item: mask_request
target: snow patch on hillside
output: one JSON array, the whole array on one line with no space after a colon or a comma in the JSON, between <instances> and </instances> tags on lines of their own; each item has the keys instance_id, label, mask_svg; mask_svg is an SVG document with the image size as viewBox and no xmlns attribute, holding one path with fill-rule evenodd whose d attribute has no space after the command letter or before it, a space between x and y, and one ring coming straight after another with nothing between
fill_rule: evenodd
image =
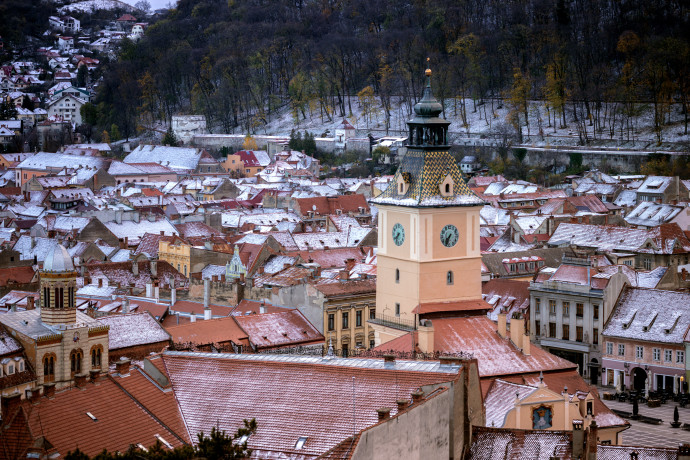
<instances>
[{"instance_id":1,"label":"snow patch on hillside","mask_svg":"<svg viewBox=\"0 0 690 460\"><path fill-rule=\"evenodd\" d=\"M59 14L65 14L73 12L93 12L99 10L111 10L122 9L131 12L139 11L132 6L125 3L119 0L86 0L84 1L76 2L62 7L58 9Z\"/></svg>"}]
</instances>

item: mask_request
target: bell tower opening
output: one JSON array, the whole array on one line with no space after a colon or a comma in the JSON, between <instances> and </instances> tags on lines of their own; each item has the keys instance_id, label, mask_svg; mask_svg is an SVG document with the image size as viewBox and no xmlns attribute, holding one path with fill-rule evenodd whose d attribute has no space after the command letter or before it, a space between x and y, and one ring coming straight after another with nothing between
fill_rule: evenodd
<instances>
[{"instance_id":1,"label":"bell tower opening","mask_svg":"<svg viewBox=\"0 0 690 460\"><path fill-rule=\"evenodd\" d=\"M77 274L70 255L62 245L56 244L49 252L44 261L43 267L39 271L41 300L40 298L41 312L41 321L47 324L76 324L76 302L75 295Z\"/></svg>"}]
</instances>

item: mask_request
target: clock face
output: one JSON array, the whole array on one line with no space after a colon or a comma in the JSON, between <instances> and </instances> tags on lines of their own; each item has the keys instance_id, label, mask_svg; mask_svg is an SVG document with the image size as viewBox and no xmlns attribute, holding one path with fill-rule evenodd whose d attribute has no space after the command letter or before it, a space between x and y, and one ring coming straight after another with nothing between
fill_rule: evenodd
<instances>
[{"instance_id":1,"label":"clock face","mask_svg":"<svg viewBox=\"0 0 690 460\"><path fill-rule=\"evenodd\" d=\"M457 242L459 238L459 233L458 228L450 224L443 227L440 234L441 241L444 246L449 247L453 247Z\"/></svg>"},{"instance_id":2,"label":"clock face","mask_svg":"<svg viewBox=\"0 0 690 460\"><path fill-rule=\"evenodd\" d=\"M399 223L396 223L393 227L392 232L392 236L394 243L398 246L402 245L403 243L405 238L405 234L403 226Z\"/></svg>"}]
</instances>

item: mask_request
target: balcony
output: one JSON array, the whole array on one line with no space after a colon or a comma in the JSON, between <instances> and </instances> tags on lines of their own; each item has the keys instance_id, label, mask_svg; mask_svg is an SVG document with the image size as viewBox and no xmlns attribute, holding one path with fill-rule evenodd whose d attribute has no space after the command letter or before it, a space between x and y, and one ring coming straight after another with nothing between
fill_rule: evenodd
<instances>
[{"instance_id":1,"label":"balcony","mask_svg":"<svg viewBox=\"0 0 690 460\"><path fill-rule=\"evenodd\" d=\"M401 317L382 315L377 315L377 317L373 319L368 320L368 323L405 331L412 331L416 329L416 325L414 320L408 320L400 318Z\"/></svg>"}]
</instances>

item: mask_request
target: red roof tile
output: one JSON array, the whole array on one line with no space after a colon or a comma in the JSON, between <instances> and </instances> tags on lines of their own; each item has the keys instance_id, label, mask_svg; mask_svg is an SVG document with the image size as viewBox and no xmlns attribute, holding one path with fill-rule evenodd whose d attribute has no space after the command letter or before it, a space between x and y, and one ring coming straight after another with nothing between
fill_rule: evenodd
<instances>
[{"instance_id":1,"label":"red roof tile","mask_svg":"<svg viewBox=\"0 0 690 460\"><path fill-rule=\"evenodd\" d=\"M302 215L306 215L310 211L314 211L322 215L332 214L336 214L336 210L340 210L344 213L354 212L358 212L360 207L369 212L369 206L364 195L358 194L342 195L332 197L299 198L295 200L296 204L296 209L298 209Z\"/></svg>"},{"instance_id":2,"label":"red roof tile","mask_svg":"<svg viewBox=\"0 0 690 460\"><path fill-rule=\"evenodd\" d=\"M282 312L243 316L233 316L238 325L246 332L251 343L259 348L269 348L324 343L324 336L306 318L299 310L294 309Z\"/></svg>"},{"instance_id":3,"label":"red roof tile","mask_svg":"<svg viewBox=\"0 0 690 460\"><path fill-rule=\"evenodd\" d=\"M211 319L202 321L188 322L178 325L166 327L166 329L171 336L174 343L179 344L210 345L208 344L221 344L232 342L237 345L249 345L248 337L247 333L240 328L233 317L228 317Z\"/></svg>"}]
</instances>

